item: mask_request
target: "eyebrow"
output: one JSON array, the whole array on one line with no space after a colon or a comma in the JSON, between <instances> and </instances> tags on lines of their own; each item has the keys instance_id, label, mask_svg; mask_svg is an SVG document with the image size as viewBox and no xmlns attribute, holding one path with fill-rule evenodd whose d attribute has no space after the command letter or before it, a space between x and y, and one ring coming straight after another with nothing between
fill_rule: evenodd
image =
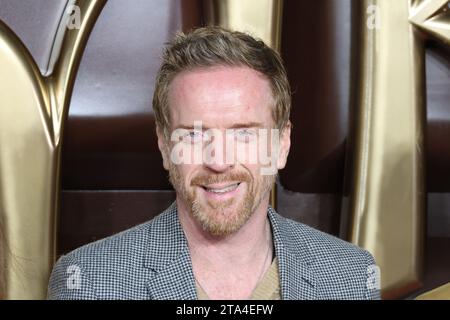
<instances>
[{"instance_id":1,"label":"eyebrow","mask_svg":"<svg viewBox=\"0 0 450 320\"><path fill-rule=\"evenodd\" d=\"M255 127L262 128L264 127L263 123L259 122L250 122L246 123L236 123L226 129L246 128L251 128ZM194 129L194 126L192 125L188 125L180 124L174 129L188 129L186 130ZM211 129L210 127L202 125L202 128L206 130Z\"/></svg>"}]
</instances>

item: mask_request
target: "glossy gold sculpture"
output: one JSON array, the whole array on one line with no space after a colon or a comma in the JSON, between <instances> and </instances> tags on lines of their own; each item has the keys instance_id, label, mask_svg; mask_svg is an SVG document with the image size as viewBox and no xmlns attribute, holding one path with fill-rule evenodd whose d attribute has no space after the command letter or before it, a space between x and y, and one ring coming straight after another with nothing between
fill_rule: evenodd
<instances>
[{"instance_id":1,"label":"glossy gold sculpture","mask_svg":"<svg viewBox=\"0 0 450 320\"><path fill-rule=\"evenodd\" d=\"M424 157L425 100L424 47L419 28L449 43L449 16L446 7L447 1L437 0L414 1L408 0L365 0L358 3L359 29L360 35L357 55L361 57L358 73L358 107L354 180L352 184L350 226L347 238L354 243L367 249L374 255L381 270L383 298L396 298L411 292L420 286L423 260L425 200Z\"/></svg>"},{"instance_id":2,"label":"glossy gold sculpture","mask_svg":"<svg viewBox=\"0 0 450 320\"><path fill-rule=\"evenodd\" d=\"M208 24L219 25L229 29L247 32L259 38L276 50L280 50L283 0L212 0L210 1L205 1L206 16Z\"/></svg>"},{"instance_id":3,"label":"glossy gold sculpture","mask_svg":"<svg viewBox=\"0 0 450 320\"><path fill-rule=\"evenodd\" d=\"M450 9L448 0L415 0L411 6L409 19L411 23L420 29L426 32L429 36L434 37L450 46Z\"/></svg>"},{"instance_id":4,"label":"glossy gold sculpture","mask_svg":"<svg viewBox=\"0 0 450 320\"><path fill-rule=\"evenodd\" d=\"M45 298L48 279L55 257L55 234L58 203L61 139L77 69L89 34L106 0L82 0L78 1L68 1L68 5L78 5L81 15L79 28L68 30L64 24L60 30L63 34L59 52L53 52L54 69L49 76L42 76L31 55L12 30L0 21L0 215L3 222L6 242L1 242L2 248L6 247L6 288L1 296L8 299L38 299ZM66 23L67 19L61 19L62 23Z\"/></svg>"},{"instance_id":5,"label":"glossy gold sculpture","mask_svg":"<svg viewBox=\"0 0 450 320\"><path fill-rule=\"evenodd\" d=\"M450 282L446 284L435 289L420 295L415 299L418 300L450 300Z\"/></svg>"}]
</instances>

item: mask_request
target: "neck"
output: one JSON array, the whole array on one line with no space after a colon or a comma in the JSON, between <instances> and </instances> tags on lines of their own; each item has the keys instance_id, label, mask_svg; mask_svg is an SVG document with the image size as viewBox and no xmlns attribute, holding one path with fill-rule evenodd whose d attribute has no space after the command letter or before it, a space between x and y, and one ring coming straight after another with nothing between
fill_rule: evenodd
<instances>
[{"instance_id":1,"label":"neck","mask_svg":"<svg viewBox=\"0 0 450 320\"><path fill-rule=\"evenodd\" d=\"M213 236L203 229L190 212L186 205L177 197L177 203L179 219L188 241L189 247L192 255L197 257L200 255L208 260L217 263L225 263L232 262L235 264L246 264L257 256L268 251L268 247L272 247L272 238L270 224L267 215L267 210L269 203L269 197L265 197L261 202L249 219L238 231L230 235L224 236Z\"/></svg>"},{"instance_id":2,"label":"neck","mask_svg":"<svg viewBox=\"0 0 450 320\"><path fill-rule=\"evenodd\" d=\"M270 266L273 249L271 230L267 215L267 210L269 201L268 197L263 199L246 223L236 232L230 235L220 237L214 236L203 230L199 224L179 199L177 201L179 218L188 242L192 263L194 275L198 284L210 299L249 299L252 293Z\"/></svg>"}]
</instances>

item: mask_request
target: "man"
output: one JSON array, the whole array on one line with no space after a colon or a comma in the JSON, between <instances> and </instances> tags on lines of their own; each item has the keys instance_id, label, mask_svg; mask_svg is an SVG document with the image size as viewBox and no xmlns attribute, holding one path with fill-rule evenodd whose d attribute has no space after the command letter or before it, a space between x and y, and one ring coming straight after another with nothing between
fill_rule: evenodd
<instances>
[{"instance_id":1,"label":"man","mask_svg":"<svg viewBox=\"0 0 450 320\"><path fill-rule=\"evenodd\" d=\"M61 258L54 268L49 285L49 298L54 299L371 299L379 297L379 291L373 281L374 260L369 253L353 245L278 215L269 205L270 193L277 171L285 166L290 146L290 91L286 74L279 55L263 43L244 33L232 32L216 27L207 27L194 30L188 34L180 34L166 47L161 68L157 76L153 104L156 119L158 142L164 165L176 192L176 201L164 212L152 220L129 230L78 249Z\"/></svg>"}]
</instances>

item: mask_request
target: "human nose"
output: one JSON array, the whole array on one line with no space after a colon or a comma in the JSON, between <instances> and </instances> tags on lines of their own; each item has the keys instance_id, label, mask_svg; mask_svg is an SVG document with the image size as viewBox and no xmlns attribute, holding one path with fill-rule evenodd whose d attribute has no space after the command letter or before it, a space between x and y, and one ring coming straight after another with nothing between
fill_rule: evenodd
<instances>
[{"instance_id":1,"label":"human nose","mask_svg":"<svg viewBox=\"0 0 450 320\"><path fill-rule=\"evenodd\" d=\"M222 132L218 131L219 132L215 131L211 137L210 142L206 146L204 152L205 153L204 158L204 163L205 167L212 171L220 173L224 172L228 170L234 166L233 162L227 161L226 152L226 145Z\"/></svg>"}]
</instances>

